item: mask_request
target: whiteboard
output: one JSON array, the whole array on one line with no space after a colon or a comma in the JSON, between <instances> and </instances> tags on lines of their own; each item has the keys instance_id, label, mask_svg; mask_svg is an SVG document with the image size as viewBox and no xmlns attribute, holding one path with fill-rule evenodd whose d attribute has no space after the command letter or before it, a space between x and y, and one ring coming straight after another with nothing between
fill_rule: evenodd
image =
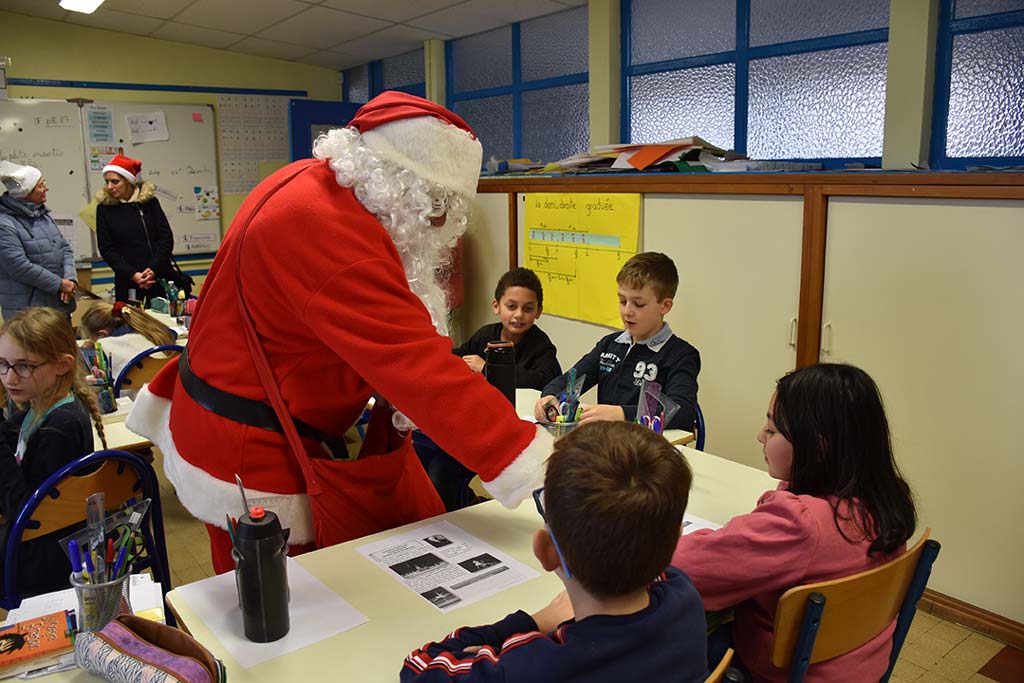
<instances>
[{"instance_id":1,"label":"whiteboard","mask_svg":"<svg viewBox=\"0 0 1024 683\"><path fill-rule=\"evenodd\" d=\"M90 195L87 185L82 127L79 106L65 101L37 100L0 100L0 158L40 169L49 187L46 204L65 236L72 245L77 262L91 260L95 253L95 235L77 215L80 208L88 203Z\"/></svg>"},{"instance_id":2,"label":"whiteboard","mask_svg":"<svg viewBox=\"0 0 1024 683\"><path fill-rule=\"evenodd\" d=\"M103 186L102 169L114 154L121 153L142 162L142 178L157 185L157 196L174 232L176 254L211 252L219 248L221 232L214 117L211 105L189 105L153 103L97 102L83 107L82 119L90 196Z\"/></svg>"}]
</instances>

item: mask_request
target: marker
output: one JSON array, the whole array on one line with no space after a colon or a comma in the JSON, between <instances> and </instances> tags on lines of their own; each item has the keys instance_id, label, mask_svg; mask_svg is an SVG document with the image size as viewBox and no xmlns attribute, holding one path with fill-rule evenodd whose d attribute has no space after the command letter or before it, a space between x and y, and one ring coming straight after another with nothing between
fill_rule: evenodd
<instances>
[{"instance_id":1,"label":"marker","mask_svg":"<svg viewBox=\"0 0 1024 683\"><path fill-rule=\"evenodd\" d=\"M72 572L76 581L80 581L82 577L82 570L83 564L81 552L78 542L75 540L68 541L68 551L72 569Z\"/></svg>"},{"instance_id":2,"label":"marker","mask_svg":"<svg viewBox=\"0 0 1024 683\"><path fill-rule=\"evenodd\" d=\"M84 573L84 577L87 581L91 582L90 576L94 574L94 568L91 555L91 551L87 551L83 554L85 565L86 570Z\"/></svg>"},{"instance_id":3,"label":"marker","mask_svg":"<svg viewBox=\"0 0 1024 683\"><path fill-rule=\"evenodd\" d=\"M225 514L226 518L227 528L231 542L232 546L236 548L236 539L234 527L233 522L229 514Z\"/></svg>"}]
</instances>

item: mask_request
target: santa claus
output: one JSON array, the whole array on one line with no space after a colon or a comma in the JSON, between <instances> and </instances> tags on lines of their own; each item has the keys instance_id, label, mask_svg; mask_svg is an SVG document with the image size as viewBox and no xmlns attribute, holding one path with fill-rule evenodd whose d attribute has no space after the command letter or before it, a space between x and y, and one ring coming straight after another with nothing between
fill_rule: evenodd
<instances>
[{"instance_id":1,"label":"santa claus","mask_svg":"<svg viewBox=\"0 0 1024 683\"><path fill-rule=\"evenodd\" d=\"M445 297L437 275L450 248L466 227L469 201L475 195L483 148L463 119L437 104L404 93L386 92L362 107L347 127L330 131L314 143L314 158L293 163L261 182L242 205L207 276L190 330L186 356L167 366L139 395L126 425L151 439L163 452L165 472L187 510L207 524L216 572L233 568L224 515L237 516L242 508L234 477L241 476L249 500L274 510L291 530L292 553L322 547L445 512L405 433L395 430L393 418L403 415L429 433L441 447L480 475L486 489L505 506L517 506L543 479L543 462L552 448L551 436L534 424L519 420L508 400L451 353ZM340 438L360 416L370 396L379 396L359 457L351 460Z\"/></svg>"}]
</instances>

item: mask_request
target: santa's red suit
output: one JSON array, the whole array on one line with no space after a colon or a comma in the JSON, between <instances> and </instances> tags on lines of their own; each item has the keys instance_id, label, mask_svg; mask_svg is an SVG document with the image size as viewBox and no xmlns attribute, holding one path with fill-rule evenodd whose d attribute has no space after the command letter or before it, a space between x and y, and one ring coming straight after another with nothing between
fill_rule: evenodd
<instances>
[{"instance_id":1,"label":"santa's red suit","mask_svg":"<svg viewBox=\"0 0 1024 683\"><path fill-rule=\"evenodd\" d=\"M551 449L551 438L534 424L519 420L511 403L451 352L451 340L438 334L425 305L412 291L394 242L382 223L362 206L351 189L341 186L327 160L305 160L288 165L260 184L242 204L206 280L189 335L188 359L192 372L208 385L245 399L268 400L245 339L236 283L237 267L252 320L290 416L327 434L339 436L357 420L371 395L380 394L450 453L479 474L489 492L508 507L519 504L543 479L543 463ZM241 476L249 499L263 499L291 530L290 544L326 546L445 511L405 436L397 440L388 420L374 418L360 459L348 462L332 461L320 441L303 436L306 455L331 471L312 486L328 489L326 514L311 514L308 480L282 433L233 421L202 406L183 386L177 363L167 365L138 397L127 424L161 448L166 473L185 507L210 527L216 569L229 569L228 545L212 526L225 529L225 513L237 516L242 508L234 476ZM457 121L435 114L434 104L413 97L437 130L436 120ZM400 151L408 129L386 140ZM465 172L448 187L461 191L469 181ZM387 132L387 116L365 128ZM401 162L403 154L384 148L381 156ZM388 93L404 108L410 96ZM414 155L407 167L430 162Z\"/></svg>"}]
</instances>

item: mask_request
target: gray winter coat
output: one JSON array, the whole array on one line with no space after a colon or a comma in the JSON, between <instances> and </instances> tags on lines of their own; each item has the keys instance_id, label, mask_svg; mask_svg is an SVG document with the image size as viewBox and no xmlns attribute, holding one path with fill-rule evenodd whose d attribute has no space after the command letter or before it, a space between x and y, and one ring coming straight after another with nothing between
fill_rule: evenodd
<instances>
[{"instance_id":1,"label":"gray winter coat","mask_svg":"<svg viewBox=\"0 0 1024 683\"><path fill-rule=\"evenodd\" d=\"M48 306L67 314L72 312L76 305L74 300L66 304L60 301L59 294L62 279L78 281L72 248L62 235L45 206L13 198L6 192L0 198L0 311L4 320L9 319L23 309L33 306Z\"/></svg>"}]
</instances>

